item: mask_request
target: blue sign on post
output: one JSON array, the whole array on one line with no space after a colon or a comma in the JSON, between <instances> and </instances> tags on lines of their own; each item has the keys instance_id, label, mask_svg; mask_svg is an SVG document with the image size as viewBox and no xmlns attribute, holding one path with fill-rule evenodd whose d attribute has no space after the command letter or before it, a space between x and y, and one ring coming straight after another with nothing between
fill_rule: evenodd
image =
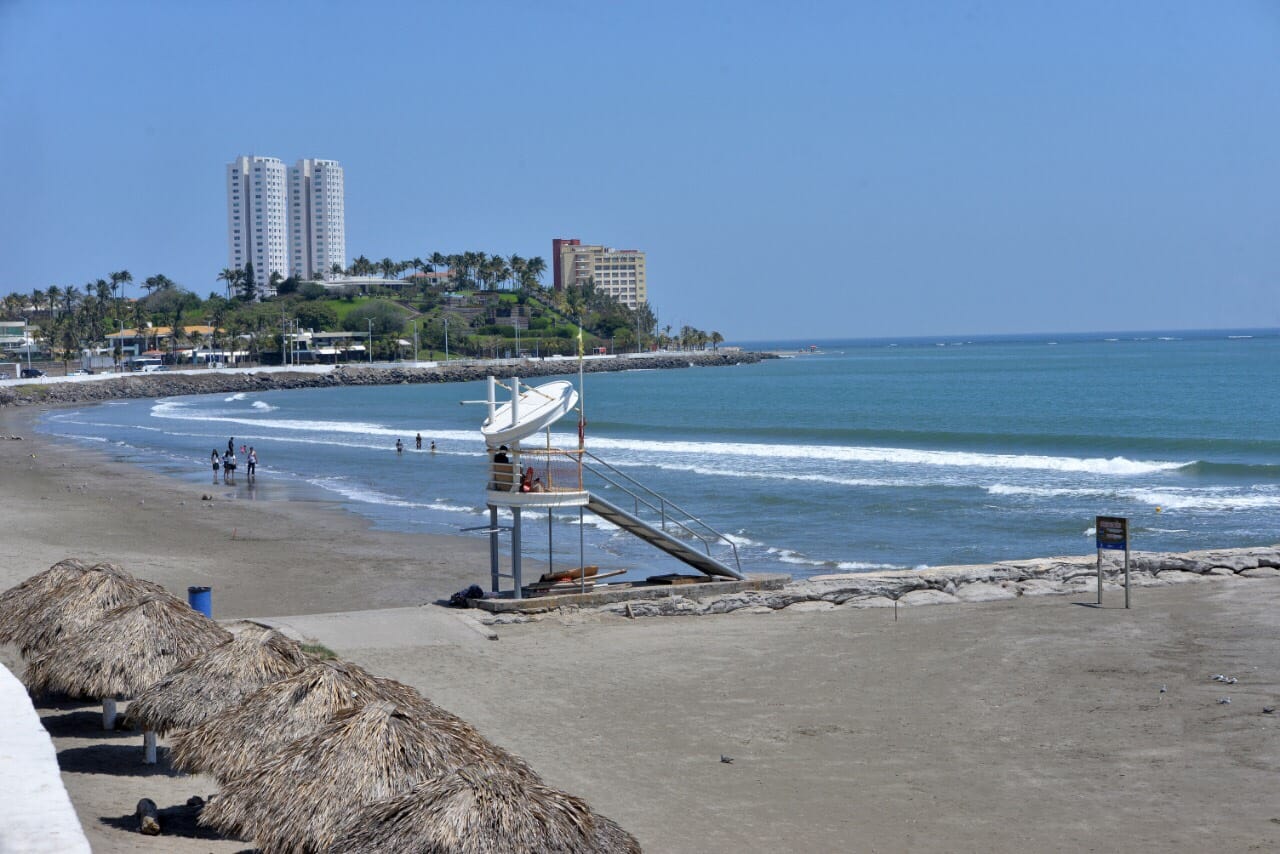
<instances>
[{"instance_id":1,"label":"blue sign on post","mask_svg":"<svg viewBox=\"0 0 1280 854\"><path fill-rule=\"evenodd\" d=\"M1111 517L1097 516L1096 521L1096 548L1101 549L1127 550L1127 517Z\"/></svg>"}]
</instances>

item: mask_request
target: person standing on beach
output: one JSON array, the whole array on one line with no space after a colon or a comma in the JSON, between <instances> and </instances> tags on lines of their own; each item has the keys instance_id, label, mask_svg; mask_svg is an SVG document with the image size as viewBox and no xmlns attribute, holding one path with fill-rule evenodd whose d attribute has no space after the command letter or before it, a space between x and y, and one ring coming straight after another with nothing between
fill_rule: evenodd
<instances>
[{"instance_id":1,"label":"person standing on beach","mask_svg":"<svg viewBox=\"0 0 1280 854\"><path fill-rule=\"evenodd\" d=\"M249 446L247 456L247 478L250 483L256 480L256 473L257 457L255 449Z\"/></svg>"},{"instance_id":2,"label":"person standing on beach","mask_svg":"<svg viewBox=\"0 0 1280 854\"><path fill-rule=\"evenodd\" d=\"M224 484L233 486L235 482L234 477L237 464L233 449L227 451L223 457L223 462Z\"/></svg>"},{"instance_id":3,"label":"person standing on beach","mask_svg":"<svg viewBox=\"0 0 1280 854\"><path fill-rule=\"evenodd\" d=\"M213 484L218 484L219 471L220 467L220 457L215 447L211 454L211 460L213 475Z\"/></svg>"}]
</instances>

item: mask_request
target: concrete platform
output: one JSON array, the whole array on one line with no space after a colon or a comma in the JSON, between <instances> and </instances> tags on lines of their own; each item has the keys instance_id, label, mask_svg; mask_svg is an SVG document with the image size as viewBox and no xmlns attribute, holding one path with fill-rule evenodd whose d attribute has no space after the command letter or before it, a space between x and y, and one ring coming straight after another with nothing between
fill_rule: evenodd
<instances>
[{"instance_id":1,"label":"concrete platform","mask_svg":"<svg viewBox=\"0 0 1280 854\"><path fill-rule=\"evenodd\" d=\"M34 708L24 685L0 664L0 788L5 794L0 800L0 852L7 854L89 854L90 847L63 784L53 743Z\"/></svg>"},{"instance_id":2,"label":"concrete platform","mask_svg":"<svg viewBox=\"0 0 1280 854\"><path fill-rule=\"evenodd\" d=\"M792 577L786 574L752 573L744 580L728 580L718 579L700 583L676 585L635 583L610 585L585 593L569 592L514 599L510 593L503 594L503 598L468 599L469 606L493 613L539 613L566 606L591 607L619 602L677 596L693 599L739 592L781 589Z\"/></svg>"}]
</instances>

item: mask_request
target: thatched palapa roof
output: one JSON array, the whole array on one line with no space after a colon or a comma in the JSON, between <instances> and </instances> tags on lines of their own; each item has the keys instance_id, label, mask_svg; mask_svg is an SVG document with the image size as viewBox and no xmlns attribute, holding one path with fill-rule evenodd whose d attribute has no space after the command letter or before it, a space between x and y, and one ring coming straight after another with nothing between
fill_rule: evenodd
<instances>
[{"instance_id":1,"label":"thatched palapa roof","mask_svg":"<svg viewBox=\"0 0 1280 854\"><path fill-rule=\"evenodd\" d=\"M172 742L170 758L174 766L186 771L209 773L223 782L243 774L249 768L296 740L313 734L337 715L376 700L387 700L406 708L413 707L426 710L428 716L452 717L408 686L372 675L357 665L340 661L316 661L297 673L266 685L244 699L242 703L176 736Z\"/></svg>"},{"instance_id":2,"label":"thatched palapa roof","mask_svg":"<svg viewBox=\"0 0 1280 854\"><path fill-rule=\"evenodd\" d=\"M398 708L394 703L377 701L341 715L309 737L297 741L225 785L219 795L201 812L200 823L252 839L257 846L268 851L334 851L337 840L352 829L351 818L358 808L407 792L414 784L473 763L484 773L502 773L510 757L482 738L472 727L456 717L424 719L421 708ZM522 763L505 772L510 776L526 776Z\"/></svg>"},{"instance_id":3,"label":"thatched palapa roof","mask_svg":"<svg viewBox=\"0 0 1280 854\"><path fill-rule=\"evenodd\" d=\"M54 692L95 699L135 697L182 662L230 639L230 634L208 618L168 594L149 594L140 599L110 610L98 620L80 629L29 663L23 679L34 694Z\"/></svg>"},{"instance_id":4,"label":"thatched palapa roof","mask_svg":"<svg viewBox=\"0 0 1280 854\"><path fill-rule=\"evenodd\" d=\"M234 638L182 663L136 697L128 707L127 718L132 723L161 734L173 729L190 728L236 706L252 693L267 684L299 672L313 660L297 643L264 626L252 625L242 630Z\"/></svg>"},{"instance_id":5,"label":"thatched palapa roof","mask_svg":"<svg viewBox=\"0 0 1280 854\"><path fill-rule=\"evenodd\" d=\"M84 627L96 621L109 611L122 605L133 603L148 595L161 595L180 602L158 585L135 577L116 564L99 563L80 573L71 572L44 595L33 600L31 605L15 617L17 623L12 629L11 640L18 644L24 659L38 655Z\"/></svg>"},{"instance_id":6,"label":"thatched palapa roof","mask_svg":"<svg viewBox=\"0 0 1280 854\"><path fill-rule=\"evenodd\" d=\"M48 569L31 577L0 594L0 644L14 641L14 635L20 626L25 625L24 617L27 612L45 600L53 589L66 581L79 577L89 570L89 564L76 558L68 558L56 563Z\"/></svg>"},{"instance_id":7,"label":"thatched palapa roof","mask_svg":"<svg viewBox=\"0 0 1280 854\"><path fill-rule=\"evenodd\" d=\"M351 829L332 849L348 854L543 854L550 851L559 854L639 854L640 844L615 823L593 813L583 800L552 788L535 779L474 766L466 766L416 784L409 792L364 807L350 823Z\"/></svg>"}]
</instances>

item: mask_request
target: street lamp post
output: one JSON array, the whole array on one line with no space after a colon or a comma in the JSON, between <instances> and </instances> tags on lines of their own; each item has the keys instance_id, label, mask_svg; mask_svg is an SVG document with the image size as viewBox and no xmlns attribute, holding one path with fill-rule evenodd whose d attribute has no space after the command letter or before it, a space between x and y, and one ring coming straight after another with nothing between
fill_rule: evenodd
<instances>
[{"instance_id":1,"label":"street lamp post","mask_svg":"<svg viewBox=\"0 0 1280 854\"><path fill-rule=\"evenodd\" d=\"M32 337L30 333L30 327L27 318L22 318L24 325L23 329L24 339L24 343L26 351L28 364L28 372L32 369L31 356Z\"/></svg>"},{"instance_id":2,"label":"street lamp post","mask_svg":"<svg viewBox=\"0 0 1280 854\"><path fill-rule=\"evenodd\" d=\"M368 328L368 361L371 365L372 359L372 322L371 318L367 318Z\"/></svg>"},{"instance_id":3,"label":"street lamp post","mask_svg":"<svg viewBox=\"0 0 1280 854\"><path fill-rule=\"evenodd\" d=\"M444 317L444 339L445 357L446 363L449 359L448 327L448 318Z\"/></svg>"},{"instance_id":4,"label":"street lamp post","mask_svg":"<svg viewBox=\"0 0 1280 854\"><path fill-rule=\"evenodd\" d=\"M414 341L415 363L419 361L419 322L415 320L414 331Z\"/></svg>"}]
</instances>

